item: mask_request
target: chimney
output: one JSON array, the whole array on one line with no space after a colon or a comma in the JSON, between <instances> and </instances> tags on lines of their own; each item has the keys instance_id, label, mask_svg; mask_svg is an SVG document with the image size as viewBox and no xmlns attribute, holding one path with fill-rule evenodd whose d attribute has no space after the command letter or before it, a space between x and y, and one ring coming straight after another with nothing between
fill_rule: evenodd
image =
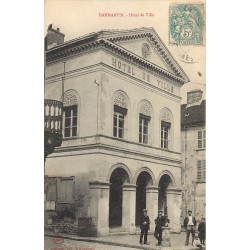
<instances>
[{"instance_id":1,"label":"chimney","mask_svg":"<svg viewBox=\"0 0 250 250\"><path fill-rule=\"evenodd\" d=\"M49 49L61 44L64 43L64 39L65 35L62 33L61 33L59 28L55 29L51 26L53 25L51 24L48 26L47 33L45 41L46 39L46 49Z\"/></svg>"},{"instance_id":2,"label":"chimney","mask_svg":"<svg viewBox=\"0 0 250 250\"><path fill-rule=\"evenodd\" d=\"M202 93L204 93L200 90L196 89L197 90L193 90L187 93L187 104L189 105L193 105L191 104L197 103L197 104L201 102L202 100Z\"/></svg>"}]
</instances>

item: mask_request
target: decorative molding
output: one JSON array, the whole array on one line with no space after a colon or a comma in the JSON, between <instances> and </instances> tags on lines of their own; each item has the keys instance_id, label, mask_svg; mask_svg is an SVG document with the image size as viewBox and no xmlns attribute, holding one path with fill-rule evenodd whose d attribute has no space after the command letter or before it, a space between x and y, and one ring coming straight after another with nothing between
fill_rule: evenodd
<instances>
[{"instance_id":1,"label":"decorative molding","mask_svg":"<svg viewBox=\"0 0 250 250\"><path fill-rule=\"evenodd\" d=\"M170 188L168 189L167 187L166 191L168 195L169 194L181 195L182 191L182 189L174 188Z\"/></svg>"},{"instance_id":2,"label":"decorative molding","mask_svg":"<svg viewBox=\"0 0 250 250\"><path fill-rule=\"evenodd\" d=\"M176 185L176 182L173 174L168 170L166 170L162 171L159 175L159 176L157 180L158 186L161 179L164 175L166 175L170 177L171 181L170 184L172 181L173 187L172 189L175 189Z\"/></svg>"},{"instance_id":3,"label":"decorative molding","mask_svg":"<svg viewBox=\"0 0 250 250\"><path fill-rule=\"evenodd\" d=\"M152 114L152 107L150 103L146 100L143 100L140 105L139 113L144 114L142 115L150 116L151 118Z\"/></svg>"},{"instance_id":4,"label":"decorative molding","mask_svg":"<svg viewBox=\"0 0 250 250\"><path fill-rule=\"evenodd\" d=\"M149 187L153 187L153 188L157 187L155 176L151 168L147 167L143 167L141 168L136 172L134 176L135 176L135 181L137 182L139 175L143 172L147 172L151 178L152 182L152 184L147 186Z\"/></svg>"},{"instance_id":5,"label":"decorative molding","mask_svg":"<svg viewBox=\"0 0 250 250\"><path fill-rule=\"evenodd\" d=\"M141 149L140 151L136 151L132 149L119 147L105 143L105 144L101 142L102 143L96 144L88 144L84 145L70 146L66 147L64 146L56 148L52 156L47 157L49 158L60 157L66 157L71 156L69 155L60 155L69 152L75 152L71 155L76 155L78 151L84 151L96 149L99 150L112 151L112 155L118 155L115 153L119 153L126 154L127 157L122 156L124 157L122 158L128 158L135 159L134 156L143 157L145 162L153 162L148 160L148 159L152 159L163 162L160 164L167 164L165 165L181 168L181 166L172 165L169 163L177 164L181 164L182 160L181 159L173 158L167 155L163 156L164 155L150 154L145 151L146 150ZM128 143L135 145L137 145L143 148L144 147L154 149L156 149L160 151L165 151L160 148L152 147L153 146L143 145L138 143L134 143L126 141L123 142ZM172 151L168 151L166 152L172 153L179 156L181 155L181 153ZM106 138L113 140L117 140L115 138L102 135L101 137ZM93 153L88 152L87 154L98 154L99 151L97 152L91 152ZM103 153L109 155L111 155L108 153ZM79 154L84 154L83 152ZM92 137L87 137L90 138L94 138Z\"/></svg>"},{"instance_id":6,"label":"decorative molding","mask_svg":"<svg viewBox=\"0 0 250 250\"><path fill-rule=\"evenodd\" d=\"M150 59L151 51L149 45L147 43L143 43L141 49L143 59L144 58L149 60Z\"/></svg>"},{"instance_id":7,"label":"decorative molding","mask_svg":"<svg viewBox=\"0 0 250 250\"><path fill-rule=\"evenodd\" d=\"M121 91L117 91L115 94L114 101L114 105L116 105L123 108L128 109L128 100L124 93Z\"/></svg>"},{"instance_id":8,"label":"decorative molding","mask_svg":"<svg viewBox=\"0 0 250 250\"><path fill-rule=\"evenodd\" d=\"M160 116L161 120L162 121L168 122L172 123L172 114L168 108L164 108L161 113L161 118Z\"/></svg>"},{"instance_id":9,"label":"decorative molding","mask_svg":"<svg viewBox=\"0 0 250 250\"><path fill-rule=\"evenodd\" d=\"M63 99L63 105L64 107L76 105L80 104L78 102L77 94L78 95L76 91L72 90L67 90L69 91L66 91L61 99Z\"/></svg>"},{"instance_id":10,"label":"decorative molding","mask_svg":"<svg viewBox=\"0 0 250 250\"><path fill-rule=\"evenodd\" d=\"M101 49L105 49L125 58L131 62L150 70L161 75L161 76L169 78L176 83L184 83L189 81L189 79L184 72L178 71L171 60L175 60L173 58L169 59L167 55L161 53L164 59L175 73L175 75L148 61L119 46L119 45L115 44L108 40L101 38L101 39L94 41L88 43L84 40L80 42L69 44L66 43L65 46L60 46L56 47L52 50L46 51L46 63L54 62L55 61L66 57L85 52L91 50ZM163 51L163 49L160 50Z\"/></svg>"},{"instance_id":11,"label":"decorative molding","mask_svg":"<svg viewBox=\"0 0 250 250\"><path fill-rule=\"evenodd\" d=\"M89 185L90 189L109 189L111 184L112 183L107 182L97 181L89 181Z\"/></svg>"}]
</instances>

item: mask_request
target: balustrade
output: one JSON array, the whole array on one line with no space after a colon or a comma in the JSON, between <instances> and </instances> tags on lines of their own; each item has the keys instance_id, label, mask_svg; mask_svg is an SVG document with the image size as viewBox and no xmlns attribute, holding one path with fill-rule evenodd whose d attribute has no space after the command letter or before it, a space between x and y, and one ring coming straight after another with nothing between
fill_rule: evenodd
<instances>
[{"instance_id":1,"label":"balustrade","mask_svg":"<svg viewBox=\"0 0 250 250\"><path fill-rule=\"evenodd\" d=\"M54 151L54 148L57 147L61 146L62 140L62 109L63 103L59 101L47 99L45 99L44 102L44 137L45 135L44 144L45 158Z\"/></svg>"}]
</instances>

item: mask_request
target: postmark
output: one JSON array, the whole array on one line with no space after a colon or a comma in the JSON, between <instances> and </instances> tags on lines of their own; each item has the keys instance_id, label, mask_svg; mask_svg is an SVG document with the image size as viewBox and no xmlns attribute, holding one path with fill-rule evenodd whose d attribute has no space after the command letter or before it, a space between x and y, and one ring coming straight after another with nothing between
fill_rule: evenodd
<instances>
[{"instance_id":1,"label":"postmark","mask_svg":"<svg viewBox=\"0 0 250 250\"><path fill-rule=\"evenodd\" d=\"M204 41L204 4L173 4L175 5L170 5L169 10L169 44L186 45L203 45Z\"/></svg>"},{"instance_id":2,"label":"postmark","mask_svg":"<svg viewBox=\"0 0 250 250\"><path fill-rule=\"evenodd\" d=\"M185 63L189 64L193 64L198 63L199 59L196 55L192 55L195 53L192 53L192 49L186 47L180 46L179 47L176 43L173 47L173 52L179 60Z\"/></svg>"}]
</instances>

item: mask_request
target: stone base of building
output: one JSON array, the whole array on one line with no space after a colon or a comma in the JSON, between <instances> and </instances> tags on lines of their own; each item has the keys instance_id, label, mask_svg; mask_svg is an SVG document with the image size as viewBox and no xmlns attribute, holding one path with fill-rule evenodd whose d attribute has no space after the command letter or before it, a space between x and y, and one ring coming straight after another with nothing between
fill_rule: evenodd
<instances>
[{"instance_id":1,"label":"stone base of building","mask_svg":"<svg viewBox=\"0 0 250 250\"><path fill-rule=\"evenodd\" d=\"M109 236L109 227L104 227L100 228L96 227L92 227L91 230L91 236L94 237L104 237Z\"/></svg>"}]
</instances>

